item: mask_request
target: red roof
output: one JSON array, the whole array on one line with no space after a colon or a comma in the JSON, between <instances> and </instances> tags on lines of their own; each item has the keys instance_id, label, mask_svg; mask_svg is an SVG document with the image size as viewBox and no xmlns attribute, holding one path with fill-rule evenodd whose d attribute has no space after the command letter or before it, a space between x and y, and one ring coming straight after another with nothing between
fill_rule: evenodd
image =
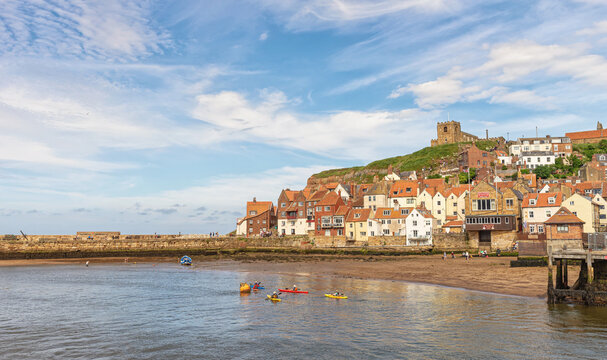
<instances>
[{"instance_id":1,"label":"red roof","mask_svg":"<svg viewBox=\"0 0 607 360\"><path fill-rule=\"evenodd\" d=\"M550 218L544 224L584 224L584 222L572 213L566 208L562 207Z\"/></svg>"},{"instance_id":2,"label":"red roof","mask_svg":"<svg viewBox=\"0 0 607 360\"><path fill-rule=\"evenodd\" d=\"M335 215L340 215L347 216L349 212L351 209L349 206L343 205L339 207L335 213Z\"/></svg>"},{"instance_id":3,"label":"red roof","mask_svg":"<svg viewBox=\"0 0 607 360\"><path fill-rule=\"evenodd\" d=\"M368 209L352 209L348 215L347 219L345 220L348 222L360 222L367 221L370 215L371 209L366 208Z\"/></svg>"},{"instance_id":4,"label":"red roof","mask_svg":"<svg viewBox=\"0 0 607 360\"><path fill-rule=\"evenodd\" d=\"M406 180L399 180L392 185L390 190L389 197L417 197L418 184L416 181Z\"/></svg>"},{"instance_id":5,"label":"red roof","mask_svg":"<svg viewBox=\"0 0 607 360\"><path fill-rule=\"evenodd\" d=\"M522 207L525 208L550 207L559 207L564 199L564 195L561 193L529 193L524 196ZM531 199L535 200L535 204L531 206L530 201ZM552 203L549 202L549 199L554 199L554 202Z\"/></svg>"},{"instance_id":6,"label":"red roof","mask_svg":"<svg viewBox=\"0 0 607 360\"><path fill-rule=\"evenodd\" d=\"M452 220L454 221L450 221L444 224L442 227L462 227L463 225L463 221L461 220Z\"/></svg>"},{"instance_id":7,"label":"red roof","mask_svg":"<svg viewBox=\"0 0 607 360\"><path fill-rule=\"evenodd\" d=\"M570 138L572 140L590 139L593 138L607 138L607 131L602 129L598 130L595 130L585 131L566 133L565 136Z\"/></svg>"},{"instance_id":8,"label":"red roof","mask_svg":"<svg viewBox=\"0 0 607 360\"><path fill-rule=\"evenodd\" d=\"M393 208L379 207L375 212L374 218L381 219L403 219L407 217L409 213L414 209L412 208L398 208L400 209L396 210ZM401 210L408 210L407 214L403 215ZM383 213L386 212L385 214Z\"/></svg>"},{"instance_id":9,"label":"red roof","mask_svg":"<svg viewBox=\"0 0 607 360\"><path fill-rule=\"evenodd\" d=\"M329 192L315 205L320 206L326 206L337 205L341 198L337 193L333 192Z\"/></svg>"}]
</instances>

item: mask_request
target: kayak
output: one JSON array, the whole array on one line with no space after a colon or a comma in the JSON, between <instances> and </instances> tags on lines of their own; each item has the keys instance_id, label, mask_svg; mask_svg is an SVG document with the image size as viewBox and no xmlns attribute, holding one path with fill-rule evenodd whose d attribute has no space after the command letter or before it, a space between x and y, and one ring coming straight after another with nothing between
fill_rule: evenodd
<instances>
[{"instance_id":1,"label":"kayak","mask_svg":"<svg viewBox=\"0 0 607 360\"><path fill-rule=\"evenodd\" d=\"M308 294L308 291L291 290L285 289L277 289L281 292L290 293L295 293Z\"/></svg>"},{"instance_id":2,"label":"kayak","mask_svg":"<svg viewBox=\"0 0 607 360\"><path fill-rule=\"evenodd\" d=\"M340 299L348 299L348 297L346 296L337 296L330 294L325 294L325 296L329 298Z\"/></svg>"},{"instance_id":3,"label":"kayak","mask_svg":"<svg viewBox=\"0 0 607 360\"><path fill-rule=\"evenodd\" d=\"M281 302L282 300L278 298L272 298L271 295L267 295L267 298L272 301L275 302Z\"/></svg>"},{"instance_id":4,"label":"kayak","mask_svg":"<svg viewBox=\"0 0 607 360\"><path fill-rule=\"evenodd\" d=\"M251 286L252 290L256 290L265 289L265 287L258 287L256 288Z\"/></svg>"}]
</instances>

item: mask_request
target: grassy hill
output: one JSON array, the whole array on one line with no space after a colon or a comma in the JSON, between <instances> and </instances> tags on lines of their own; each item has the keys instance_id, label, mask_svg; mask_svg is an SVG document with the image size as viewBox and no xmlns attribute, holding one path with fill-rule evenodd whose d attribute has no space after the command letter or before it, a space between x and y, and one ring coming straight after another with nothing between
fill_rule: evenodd
<instances>
[{"instance_id":1,"label":"grassy hill","mask_svg":"<svg viewBox=\"0 0 607 360\"><path fill-rule=\"evenodd\" d=\"M348 176L350 180L357 182L367 182L371 181L374 175L379 173L379 169L385 171L391 164L395 171L407 171L436 168L441 161L452 161L456 160L460 145L469 144L471 143L460 143L458 144L448 144L431 147L426 147L410 154L388 158L371 162L365 166L359 166L348 168L335 169L323 171L312 176L314 178L320 179L333 176L340 177ZM489 150L496 146L496 142L489 140L476 141L476 144L480 149Z\"/></svg>"}]
</instances>

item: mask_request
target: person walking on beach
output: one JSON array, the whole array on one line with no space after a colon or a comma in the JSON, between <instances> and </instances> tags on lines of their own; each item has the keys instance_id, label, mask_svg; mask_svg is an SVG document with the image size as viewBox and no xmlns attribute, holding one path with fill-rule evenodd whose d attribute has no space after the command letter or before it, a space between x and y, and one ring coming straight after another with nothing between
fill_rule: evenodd
<instances>
[{"instance_id":1,"label":"person walking on beach","mask_svg":"<svg viewBox=\"0 0 607 360\"><path fill-rule=\"evenodd\" d=\"M454 259L455 257L453 250L451 253L451 258Z\"/></svg>"},{"instance_id":2,"label":"person walking on beach","mask_svg":"<svg viewBox=\"0 0 607 360\"><path fill-rule=\"evenodd\" d=\"M443 260L446 260L447 256L446 251L444 251L443 256Z\"/></svg>"}]
</instances>

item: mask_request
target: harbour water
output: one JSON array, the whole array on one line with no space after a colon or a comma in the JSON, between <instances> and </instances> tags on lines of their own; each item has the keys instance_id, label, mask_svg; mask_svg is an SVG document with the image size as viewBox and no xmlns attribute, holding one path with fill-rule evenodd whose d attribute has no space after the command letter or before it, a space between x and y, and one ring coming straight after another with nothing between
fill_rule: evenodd
<instances>
[{"instance_id":1,"label":"harbour water","mask_svg":"<svg viewBox=\"0 0 607 360\"><path fill-rule=\"evenodd\" d=\"M164 359L180 358L241 359L293 358L298 359L373 358L446 359L463 358L478 359L581 358L594 359L607 357L607 309L577 306L548 306L544 299L500 295L412 283L318 277L311 277L306 274L272 275L250 272L206 270L202 267L185 268L175 264L109 264L86 267L79 265L0 267L0 358L69 359ZM307 295L283 294L281 303L273 304L263 299L275 288L294 284L311 292ZM238 295L238 283L261 280L267 289L247 296ZM351 298L347 300L327 299L322 294L336 290L344 292Z\"/></svg>"}]
</instances>

